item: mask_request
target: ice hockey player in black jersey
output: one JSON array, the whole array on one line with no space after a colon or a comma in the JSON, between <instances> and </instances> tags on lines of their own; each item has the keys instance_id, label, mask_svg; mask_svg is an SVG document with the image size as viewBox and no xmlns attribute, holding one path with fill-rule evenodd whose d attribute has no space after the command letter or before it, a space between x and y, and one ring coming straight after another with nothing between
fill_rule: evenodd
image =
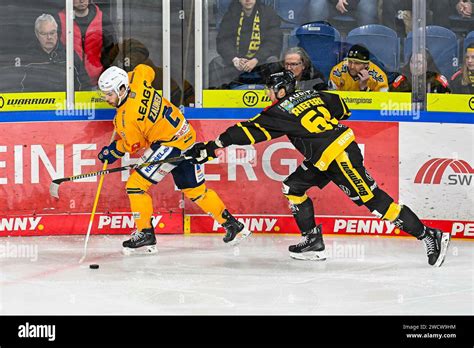
<instances>
[{"instance_id":1,"label":"ice hockey player in black jersey","mask_svg":"<svg viewBox=\"0 0 474 348\"><path fill-rule=\"evenodd\" d=\"M355 204L366 206L375 216L391 222L404 231L424 242L429 264L438 267L443 264L450 241L450 234L424 225L408 206L395 203L387 193L380 189L363 165L363 157L355 139L353 130L339 122L350 117L351 113L343 100L336 94L312 90L296 91L294 75L288 71L271 74L267 86L267 94L273 103L248 121L237 123L218 136L216 140L197 144L184 154L192 158L194 163L204 163L216 157L215 150L235 144L240 145L252 144L277 138L286 135L294 146L305 158L302 164L283 181L283 192L289 202L294 217L303 237L299 243L289 247L290 256L295 259L322 260L326 259L321 225L316 225L313 202L306 194L307 190L315 186L321 189L332 181L344 191Z\"/></svg>"}]
</instances>

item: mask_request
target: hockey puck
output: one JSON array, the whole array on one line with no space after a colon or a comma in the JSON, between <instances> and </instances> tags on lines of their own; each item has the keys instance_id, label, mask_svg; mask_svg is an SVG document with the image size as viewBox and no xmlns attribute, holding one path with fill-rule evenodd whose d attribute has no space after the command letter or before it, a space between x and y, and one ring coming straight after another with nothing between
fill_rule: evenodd
<instances>
[{"instance_id":1,"label":"hockey puck","mask_svg":"<svg viewBox=\"0 0 474 348\"><path fill-rule=\"evenodd\" d=\"M90 264L89 267L91 269L98 269L99 267L99 265L97 264Z\"/></svg>"}]
</instances>

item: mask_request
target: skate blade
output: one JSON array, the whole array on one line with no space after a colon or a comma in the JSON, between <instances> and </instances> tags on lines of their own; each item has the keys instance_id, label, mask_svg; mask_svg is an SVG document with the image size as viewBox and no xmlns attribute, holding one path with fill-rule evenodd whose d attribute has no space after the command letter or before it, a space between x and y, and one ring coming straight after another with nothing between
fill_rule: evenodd
<instances>
[{"instance_id":1,"label":"skate blade","mask_svg":"<svg viewBox=\"0 0 474 348\"><path fill-rule=\"evenodd\" d=\"M227 244L233 246L235 246L241 243L242 241L246 239L252 235L252 232L250 231L246 228L244 228L233 240L225 244Z\"/></svg>"},{"instance_id":2,"label":"skate blade","mask_svg":"<svg viewBox=\"0 0 474 348\"><path fill-rule=\"evenodd\" d=\"M326 253L323 249L323 251L312 251L301 253L296 253L290 252L290 257L294 259L303 260L319 261L323 261L326 260Z\"/></svg>"},{"instance_id":3,"label":"skate blade","mask_svg":"<svg viewBox=\"0 0 474 348\"><path fill-rule=\"evenodd\" d=\"M443 233L442 239L441 242L441 250L438 258L435 264L434 263L434 267L441 267L441 266L444 262L447 252L450 243L451 235L450 233Z\"/></svg>"},{"instance_id":4,"label":"skate blade","mask_svg":"<svg viewBox=\"0 0 474 348\"><path fill-rule=\"evenodd\" d=\"M148 246L137 248L128 248L124 247L122 250L122 253L126 256L136 255L153 254L157 253L158 251L155 244L150 246Z\"/></svg>"}]
</instances>

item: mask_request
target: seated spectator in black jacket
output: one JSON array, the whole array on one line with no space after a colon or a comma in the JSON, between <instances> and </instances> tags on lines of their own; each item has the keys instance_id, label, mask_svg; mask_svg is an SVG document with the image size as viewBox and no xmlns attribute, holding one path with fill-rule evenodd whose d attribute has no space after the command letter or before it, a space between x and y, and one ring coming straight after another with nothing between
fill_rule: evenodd
<instances>
[{"instance_id":1,"label":"seated spectator in black jacket","mask_svg":"<svg viewBox=\"0 0 474 348\"><path fill-rule=\"evenodd\" d=\"M389 91L392 92L412 92L412 75L421 75L426 72L426 79L427 93L451 93L448 81L446 77L440 73L431 55L427 49L426 51L426 71L422 72L422 55L417 56L412 54L410 58L410 62L403 67L400 74L390 86ZM416 62L418 66L414 66Z\"/></svg>"},{"instance_id":2,"label":"seated spectator in black jacket","mask_svg":"<svg viewBox=\"0 0 474 348\"><path fill-rule=\"evenodd\" d=\"M307 90L311 89L320 90L327 90L327 82L326 82L323 74L313 66L310 58L305 50L300 47L294 47L289 49L285 52L283 64L284 68L290 71L294 74L296 81L296 88L299 90Z\"/></svg>"},{"instance_id":3,"label":"seated spectator in black jacket","mask_svg":"<svg viewBox=\"0 0 474 348\"><path fill-rule=\"evenodd\" d=\"M49 14L43 14L35 20L35 33L38 41L28 47L28 54L21 59L21 63L23 68L23 77L20 83L20 91L25 92L33 92L46 91L50 92L66 90L66 53L64 48L58 39L57 23L53 16ZM75 67L75 90L81 90L81 84L78 77L80 73Z\"/></svg>"},{"instance_id":4,"label":"seated spectator in black jacket","mask_svg":"<svg viewBox=\"0 0 474 348\"><path fill-rule=\"evenodd\" d=\"M252 83L263 83L274 64L278 62L281 54L283 34L280 28L281 19L272 8L263 4L258 0L234 0L230 5L228 10L224 16L217 37L217 51L219 55L210 62L210 87L216 87L238 81L241 74L245 73L257 73L261 76ZM240 80L244 83L249 83L244 81Z\"/></svg>"},{"instance_id":5,"label":"seated spectator in black jacket","mask_svg":"<svg viewBox=\"0 0 474 348\"><path fill-rule=\"evenodd\" d=\"M474 94L474 43L468 46L465 53L464 57L464 61L462 67L451 77L451 81L450 83L453 93L462 94Z\"/></svg>"}]
</instances>

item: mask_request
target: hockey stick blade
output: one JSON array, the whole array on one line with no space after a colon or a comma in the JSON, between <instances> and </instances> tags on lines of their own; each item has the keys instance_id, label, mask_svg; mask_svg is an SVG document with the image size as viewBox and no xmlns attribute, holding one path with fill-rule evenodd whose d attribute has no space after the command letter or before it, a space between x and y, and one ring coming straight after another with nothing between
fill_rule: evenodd
<instances>
[{"instance_id":1,"label":"hockey stick blade","mask_svg":"<svg viewBox=\"0 0 474 348\"><path fill-rule=\"evenodd\" d=\"M184 156L177 157L170 158L149 162L145 162L139 165L135 164L104 170L97 171L73 176L52 180L49 190L51 196L59 199L59 185L64 182L70 181L74 181L90 177L104 175L115 172L119 172L134 169L138 169L143 168L149 166L157 165L167 163L181 162L182 161L191 159L190 157Z\"/></svg>"}]
</instances>

